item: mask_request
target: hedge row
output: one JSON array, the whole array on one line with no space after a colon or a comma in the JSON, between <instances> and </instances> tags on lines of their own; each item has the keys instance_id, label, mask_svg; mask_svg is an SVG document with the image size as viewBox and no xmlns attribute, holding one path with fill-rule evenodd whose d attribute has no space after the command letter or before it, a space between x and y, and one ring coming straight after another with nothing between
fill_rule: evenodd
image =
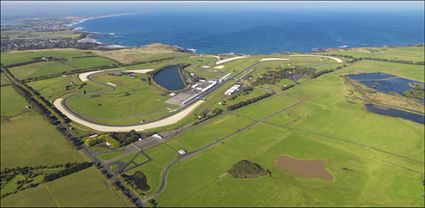
<instances>
[{"instance_id":1,"label":"hedge row","mask_svg":"<svg viewBox=\"0 0 425 208\"><path fill-rule=\"evenodd\" d=\"M226 109L231 111L242 107L259 101L268 97L272 96L275 93L267 93L262 95L261 95L238 103L228 106Z\"/></svg>"}]
</instances>

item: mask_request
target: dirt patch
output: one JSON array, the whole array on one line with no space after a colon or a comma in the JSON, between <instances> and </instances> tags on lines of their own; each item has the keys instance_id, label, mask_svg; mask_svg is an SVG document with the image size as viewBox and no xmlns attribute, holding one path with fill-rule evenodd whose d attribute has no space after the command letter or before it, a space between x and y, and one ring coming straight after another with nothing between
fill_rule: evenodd
<instances>
[{"instance_id":1,"label":"dirt patch","mask_svg":"<svg viewBox=\"0 0 425 208\"><path fill-rule=\"evenodd\" d=\"M325 169L326 161L322 160L301 160L284 155L281 155L276 162L277 165L285 171L290 173L292 175L303 178L314 178L318 177L324 180L332 180L334 177Z\"/></svg>"}]
</instances>

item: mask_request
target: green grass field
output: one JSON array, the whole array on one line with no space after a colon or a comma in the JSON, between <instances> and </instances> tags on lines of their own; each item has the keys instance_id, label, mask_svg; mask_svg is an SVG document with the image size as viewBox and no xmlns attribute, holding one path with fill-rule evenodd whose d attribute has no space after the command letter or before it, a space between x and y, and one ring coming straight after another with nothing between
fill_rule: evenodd
<instances>
[{"instance_id":1,"label":"green grass field","mask_svg":"<svg viewBox=\"0 0 425 208\"><path fill-rule=\"evenodd\" d=\"M65 62L65 63L74 67L78 69L90 69L104 66L108 66L112 67L116 62L112 60L102 57L85 57L81 58L72 58L72 59Z\"/></svg>"},{"instance_id":2,"label":"green grass field","mask_svg":"<svg viewBox=\"0 0 425 208\"><path fill-rule=\"evenodd\" d=\"M359 71L362 72L385 72L399 76L424 82L424 66L419 65L403 64L385 62L375 61L360 61L349 66L344 70L338 72L338 74L351 73L355 73Z\"/></svg>"},{"instance_id":3,"label":"green grass field","mask_svg":"<svg viewBox=\"0 0 425 208\"><path fill-rule=\"evenodd\" d=\"M2 206L45 207L96 207L126 207L131 205L123 195L110 187L104 177L93 167L56 180L54 181L42 184L36 187L25 190L2 199Z\"/></svg>"},{"instance_id":4,"label":"green grass field","mask_svg":"<svg viewBox=\"0 0 425 208\"><path fill-rule=\"evenodd\" d=\"M41 62L10 68L9 70L15 77L19 79L23 79L39 77L45 75L55 74L63 72L67 72L77 69L70 66L61 63L57 61L51 61L47 62Z\"/></svg>"},{"instance_id":5,"label":"green grass field","mask_svg":"<svg viewBox=\"0 0 425 208\"><path fill-rule=\"evenodd\" d=\"M1 73L0 78L1 78L0 83L1 86L10 85L11 84L10 79L9 81L3 73Z\"/></svg>"},{"instance_id":6,"label":"green grass field","mask_svg":"<svg viewBox=\"0 0 425 208\"><path fill-rule=\"evenodd\" d=\"M305 206L370 205L380 206L391 205L402 205L423 206L423 187L422 183L423 161L423 126L409 121L368 113L361 105L349 104L344 99L344 90L341 79L331 74L291 89L288 94L306 98L305 104L293 109L288 112L297 115L302 119L288 127L283 126L287 123L284 119L275 118L287 113L277 114L265 123L261 123L217 146L181 162L173 168L168 176L167 188L158 198L159 206L233 206L274 206L278 205L293 206ZM295 177L278 168L275 162L279 156L284 154L303 159L319 159L327 161L327 170L336 178L331 181L323 181L319 179L303 179ZM255 179L235 179L225 172L240 159L249 159L272 171L272 176ZM257 109L261 112L268 107L267 100L245 108L251 113ZM271 113L265 112L261 114L252 114L259 118ZM399 141L403 134L409 135L403 141ZM413 162L407 157L420 162ZM375 151L367 147L375 147Z\"/></svg>"},{"instance_id":7,"label":"green grass field","mask_svg":"<svg viewBox=\"0 0 425 208\"><path fill-rule=\"evenodd\" d=\"M25 99L17 93L13 86L4 86L2 87L1 88L1 115L4 116L12 117L20 114L26 111L26 106L30 106L29 105Z\"/></svg>"},{"instance_id":8,"label":"green grass field","mask_svg":"<svg viewBox=\"0 0 425 208\"><path fill-rule=\"evenodd\" d=\"M403 119L376 114L368 111L360 97L353 99L353 88L340 75L364 72L384 72L424 82L424 65L403 64L366 60L353 63L342 69L313 79L303 79L301 83L288 90L282 91L281 86L294 83L286 78L275 85L263 85L255 87L253 92L239 97L223 106L217 103L228 98L222 93L240 80L232 80L206 97L206 101L189 116L176 124L150 131L160 132L188 126L198 120L197 116L204 111L218 108L225 109L228 105L273 91L277 92L272 96L233 111L228 111L197 125L182 130L181 134L153 147L143 150L149 157L139 152L134 152L121 157L124 152L112 152L96 155L101 159L128 163L124 173L130 175L138 171L143 172L151 189L144 194L151 195L157 191L161 183L162 173L169 164L179 157L178 150L184 149L188 154L214 143L208 148L178 162L169 171L164 192L155 197L160 206L403 206L424 206L424 125ZM105 72L92 75L92 79L102 83L113 83L114 89L89 81L83 86L77 75L35 81L28 84L50 101L86 90L88 94L71 98L68 103L69 107L90 120L110 124L136 123L143 119L148 121L172 114L169 110L177 107L164 103L170 97L167 93L146 83L146 75L136 74L136 79L129 76L113 76ZM84 160L42 116L32 111L21 114L26 103L10 86L2 87L2 115L12 116L1 123L2 167L60 163ZM113 190L95 168L91 168L13 195L2 199L2 206L129 206L122 196ZM284 55L255 56L227 63L223 69L207 68L201 66L214 66L215 58L206 56L199 57L172 51L159 45L155 50L166 50L160 53L147 52L143 49L130 49L114 51L100 51L96 53L126 64L172 56L172 60L127 66L116 70L145 69L158 69L167 65L182 63L192 64L188 70L209 78L216 78L228 73L235 73L265 57L284 57L292 60L262 63L256 66L253 75L257 76L272 68L287 64L315 68L319 70L333 69L344 64L326 58L312 57L291 57ZM322 160L326 162L325 168L333 177L332 181L313 178L308 179L295 176L278 166L277 159L283 155L305 160ZM353 53L358 58L370 53L372 57L398 59L418 61L423 55L422 47L381 48L368 48L331 51ZM249 160L272 172L270 176L246 179L233 177L226 172L239 160ZM88 68L116 63L106 58L81 58L64 52L69 64L79 68ZM91 131L74 124L75 132L80 135L88 135ZM5 60L11 63L28 55L10 57ZM99 153L108 149L100 147L91 147L92 151ZM115 170L118 166L112 163L111 168Z\"/></svg>"},{"instance_id":9,"label":"green grass field","mask_svg":"<svg viewBox=\"0 0 425 208\"><path fill-rule=\"evenodd\" d=\"M1 164L2 168L9 167L47 165L71 162L83 161L83 157L67 142L65 137L60 134L42 115L32 110L23 110L25 106L29 105L24 98L19 95L11 86L1 87L1 107L2 115L8 116L8 119L2 119L1 124Z\"/></svg>"},{"instance_id":10,"label":"green grass field","mask_svg":"<svg viewBox=\"0 0 425 208\"><path fill-rule=\"evenodd\" d=\"M77 74L75 75L69 75L65 77L58 77L30 82L29 85L40 93L44 97L51 102L57 98L61 97L65 97L72 94L77 93L82 93L85 89L87 92L91 92L105 90L108 88L96 83L90 82L86 82L86 85L80 89L80 87L84 83L79 79ZM71 85L71 81L75 86L68 89L65 88L69 85Z\"/></svg>"},{"instance_id":11,"label":"green grass field","mask_svg":"<svg viewBox=\"0 0 425 208\"><path fill-rule=\"evenodd\" d=\"M178 106L167 104L163 102L171 97L166 94L162 97L161 94L165 93L150 85L145 81L143 81L139 78L146 77L146 75L138 75L138 78L132 78L128 76L112 76L106 73L102 73L92 76L97 81L103 83L112 83L116 85L116 89L110 92L99 93L97 97L92 94L88 94L83 96L76 96L69 100L68 104L71 109L80 114L95 121L103 123L114 124L136 123L142 120L146 120L147 121L157 119L169 115L171 109L176 109Z\"/></svg>"},{"instance_id":12,"label":"green grass field","mask_svg":"<svg viewBox=\"0 0 425 208\"><path fill-rule=\"evenodd\" d=\"M7 65L25 62L30 61L37 57L49 57L62 58L69 59L74 57L78 57L91 55L91 51L87 51L72 49L47 49L45 50L35 50L21 51L17 51L7 52L1 53L1 62L3 65Z\"/></svg>"},{"instance_id":13,"label":"green grass field","mask_svg":"<svg viewBox=\"0 0 425 208\"><path fill-rule=\"evenodd\" d=\"M392 60L396 60L419 61L424 61L424 46L412 46L408 47L399 47L377 48L358 48L343 50L330 51L329 54L345 55L352 56L356 58L368 57L375 58L382 58Z\"/></svg>"},{"instance_id":14,"label":"green grass field","mask_svg":"<svg viewBox=\"0 0 425 208\"><path fill-rule=\"evenodd\" d=\"M44 117L34 112L29 112L20 116L11 118L10 121L6 121L2 120L1 125L1 145L2 149L1 154L1 164L2 168L8 167L45 165L54 164L59 164L69 162L83 161L83 157L73 148L71 144L67 142L65 137L60 134Z\"/></svg>"}]
</instances>

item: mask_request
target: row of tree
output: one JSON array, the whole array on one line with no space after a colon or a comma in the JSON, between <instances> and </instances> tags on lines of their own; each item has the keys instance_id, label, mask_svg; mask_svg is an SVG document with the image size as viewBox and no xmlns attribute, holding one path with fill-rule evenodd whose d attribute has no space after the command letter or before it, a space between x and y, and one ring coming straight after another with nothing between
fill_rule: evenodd
<instances>
[{"instance_id":1,"label":"row of tree","mask_svg":"<svg viewBox=\"0 0 425 208\"><path fill-rule=\"evenodd\" d=\"M78 163L67 168L58 172L52 173L49 174L45 176L43 181L45 182L52 181L56 179L60 178L85 169L91 167L93 163L89 162L81 162L83 163Z\"/></svg>"},{"instance_id":2,"label":"row of tree","mask_svg":"<svg viewBox=\"0 0 425 208\"><path fill-rule=\"evenodd\" d=\"M238 103L231 105L227 107L227 110L231 111L242 107L259 101L268 97L272 96L275 93L265 93L265 94L252 98L249 99L245 101L242 101Z\"/></svg>"}]
</instances>

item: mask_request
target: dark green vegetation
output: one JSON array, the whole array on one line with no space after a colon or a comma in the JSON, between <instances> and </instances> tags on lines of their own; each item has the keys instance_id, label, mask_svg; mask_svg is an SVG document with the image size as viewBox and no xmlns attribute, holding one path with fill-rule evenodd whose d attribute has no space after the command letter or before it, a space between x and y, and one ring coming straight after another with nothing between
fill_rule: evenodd
<instances>
[{"instance_id":1,"label":"dark green vegetation","mask_svg":"<svg viewBox=\"0 0 425 208\"><path fill-rule=\"evenodd\" d=\"M247 160L241 160L233 165L232 168L227 171L231 175L236 178L255 178L265 176L270 176L271 172L267 170L265 170L259 165L251 161Z\"/></svg>"},{"instance_id":2,"label":"dark green vegetation","mask_svg":"<svg viewBox=\"0 0 425 208\"><path fill-rule=\"evenodd\" d=\"M423 84L413 84L412 88L404 92L404 94L405 96L414 98L423 99L425 98L425 85Z\"/></svg>"},{"instance_id":3,"label":"dark green vegetation","mask_svg":"<svg viewBox=\"0 0 425 208\"><path fill-rule=\"evenodd\" d=\"M113 132L111 136L115 139L119 141L122 145L126 145L136 141L140 138L141 138L141 135L135 131L133 130L129 132Z\"/></svg>"},{"instance_id":4,"label":"dark green vegetation","mask_svg":"<svg viewBox=\"0 0 425 208\"><path fill-rule=\"evenodd\" d=\"M123 174L122 176L127 183L131 186L143 192L149 191L152 188L148 185L147 180L147 179L144 173L140 171L138 171L131 175Z\"/></svg>"}]
</instances>

